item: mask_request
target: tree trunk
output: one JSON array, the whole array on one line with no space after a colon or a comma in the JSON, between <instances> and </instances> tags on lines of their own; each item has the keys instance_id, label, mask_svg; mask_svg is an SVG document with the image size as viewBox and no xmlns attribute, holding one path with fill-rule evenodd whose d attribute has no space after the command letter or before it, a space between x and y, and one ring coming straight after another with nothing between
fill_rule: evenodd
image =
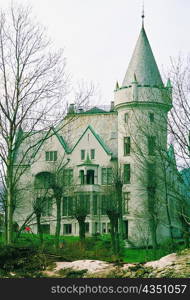
<instances>
[{"instance_id":1,"label":"tree trunk","mask_svg":"<svg viewBox=\"0 0 190 300\"><path fill-rule=\"evenodd\" d=\"M6 203L6 229L5 240L7 245L11 245L12 244L13 236L13 207L12 203L13 201L12 196L12 191L11 187L8 187Z\"/></svg>"},{"instance_id":2,"label":"tree trunk","mask_svg":"<svg viewBox=\"0 0 190 300\"><path fill-rule=\"evenodd\" d=\"M56 248L60 247L59 246L60 235L61 223L61 198L57 199L56 200L57 213L56 224L56 230L55 234L56 240Z\"/></svg>"},{"instance_id":3,"label":"tree trunk","mask_svg":"<svg viewBox=\"0 0 190 300\"><path fill-rule=\"evenodd\" d=\"M112 245L113 253L116 254L116 245L115 236L114 229L114 225L111 219L110 220L110 229L111 239Z\"/></svg>"},{"instance_id":4,"label":"tree trunk","mask_svg":"<svg viewBox=\"0 0 190 300\"><path fill-rule=\"evenodd\" d=\"M85 238L85 218L87 217L79 217L77 218L79 225L79 237L81 242L84 242Z\"/></svg>"},{"instance_id":5,"label":"tree trunk","mask_svg":"<svg viewBox=\"0 0 190 300\"><path fill-rule=\"evenodd\" d=\"M43 243L43 234L41 226L41 213L36 213L37 225L37 231L39 235L40 239L41 246Z\"/></svg>"},{"instance_id":6,"label":"tree trunk","mask_svg":"<svg viewBox=\"0 0 190 300\"><path fill-rule=\"evenodd\" d=\"M157 249L158 247L157 238L156 229L157 227L153 216L150 220L149 218L149 225L151 236L152 243L153 249Z\"/></svg>"},{"instance_id":7,"label":"tree trunk","mask_svg":"<svg viewBox=\"0 0 190 300\"><path fill-rule=\"evenodd\" d=\"M120 251L120 235L118 229L119 222L117 221L119 220L118 216L115 220L114 225L115 229L115 233L116 247L116 255L118 255Z\"/></svg>"}]
</instances>

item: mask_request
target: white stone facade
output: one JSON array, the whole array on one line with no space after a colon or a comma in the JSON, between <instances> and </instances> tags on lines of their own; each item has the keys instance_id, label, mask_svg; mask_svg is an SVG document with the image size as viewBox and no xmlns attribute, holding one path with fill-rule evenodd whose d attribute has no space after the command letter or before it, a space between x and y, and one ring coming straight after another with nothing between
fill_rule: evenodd
<instances>
[{"instance_id":1,"label":"white stone facade","mask_svg":"<svg viewBox=\"0 0 190 300\"><path fill-rule=\"evenodd\" d=\"M78 235L79 231L78 222L69 211L69 200L80 195L85 195L89 205L89 210L86 219L86 234L90 235L100 232L101 234L108 233L110 229L109 219L102 207L107 186L111 185L108 178L110 169L119 170L123 181L123 220L124 236L134 245L152 244L150 229L150 200L149 187L154 191L154 208L157 214L158 221L156 225L157 240L159 243L170 237L168 220L166 210L166 188L163 164L165 164L164 158L167 152L167 113L172 108L171 88L163 85L157 66L151 65L155 62L143 27L131 62L123 84L115 90L114 110L106 111L95 108L91 110L76 112L66 116L61 130L55 133L49 138L44 141L37 151L35 158L21 178L20 185L24 187L24 203L22 199L15 213L15 220L21 225L32 210L32 204L37 196L34 185L36 177L43 172L54 173L56 169L62 162L68 171L72 179L70 184L65 186L62 201L62 207L61 234ZM54 201L48 216L43 216L44 229L54 234L56 222L56 206ZM148 177L149 167L153 169L151 176L154 177L151 186ZM34 232L37 232L35 218L32 227ZM51 188L48 192L48 198L52 193ZM128 140L129 146L123 144ZM144 59L143 65L139 58ZM150 140L154 145L148 145ZM72 118L72 122L67 122ZM64 208L66 202L68 206Z\"/></svg>"}]
</instances>

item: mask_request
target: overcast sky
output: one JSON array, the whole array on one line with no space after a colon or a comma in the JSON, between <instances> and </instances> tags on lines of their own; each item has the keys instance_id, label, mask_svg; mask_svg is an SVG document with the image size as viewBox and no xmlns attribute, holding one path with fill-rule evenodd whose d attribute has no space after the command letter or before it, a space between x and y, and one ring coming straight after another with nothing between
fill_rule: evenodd
<instances>
[{"instance_id":1,"label":"overcast sky","mask_svg":"<svg viewBox=\"0 0 190 300\"><path fill-rule=\"evenodd\" d=\"M106 104L113 100L113 92L116 80L121 83L125 74L130 59L141 28L141 22L142 0L21 0L17 2L30 4L33 7L34 13L39 21L46 26L48 33L55 42L57 48L64 48L67 61L67 68L75 81L80 80L91 81L99 88L101 104ZM168 68L170 57L177 57L180 53L187 55L190 51L190 0L144 0L145 6L145 28L155 57L160 70ZM0 0L0 7L3 8L7 6L9 0Z\"/></svg>"}]
</instances>

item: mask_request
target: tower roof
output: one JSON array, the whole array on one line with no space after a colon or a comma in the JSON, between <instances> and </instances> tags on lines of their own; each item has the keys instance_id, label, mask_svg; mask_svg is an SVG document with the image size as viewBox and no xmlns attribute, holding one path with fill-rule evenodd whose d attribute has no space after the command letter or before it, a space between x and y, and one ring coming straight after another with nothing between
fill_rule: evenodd
<instances>
[{"instance_id":1,"label":"tower roof","mask_svg":"<svg viewBox=\"0 0 190 300\"><path fill-rule=\"evenodd\" d=\"M154 56L151 48L145 31L144 27L143 25L137 42L137 43L127 70L125 77L123 81L122 86L127 86L131 84L131 83L134 79L134 74L135 74L138 84L143 85L148 85L152 86L155 85L159 86L163 86L163 84Z\"/></svg>"}]
</instances>

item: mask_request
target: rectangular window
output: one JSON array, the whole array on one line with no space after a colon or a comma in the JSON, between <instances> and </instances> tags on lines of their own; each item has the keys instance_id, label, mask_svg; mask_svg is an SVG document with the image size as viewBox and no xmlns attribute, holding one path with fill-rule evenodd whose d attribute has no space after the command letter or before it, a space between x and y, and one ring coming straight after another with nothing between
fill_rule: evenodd
<instances>
[{"instance_id":1,"label":"rectangular window","mask_svg":"<svg viewBox=\"0 0 190 300\"><path fill-rule=\"evenodd\" d=\"M46 151L45 154L45 160L48 161L56 161L57 159L57 151Z\"/></svg>"},{"instance_id":2,"label":"rectangular window","mask_svg":"<svg viewBox=\"0 0 190 300\"><path fill-rule=\"evenodd\" d=\"M46 234L50 234L50 225L48 224L42 224L40 225L42 233Z\"/></svg>"},{"instance_id":3,"label":"rectangular window","mask_svg":"<svg viewBox=\"0 0 190 300\"><path fill-rule=\"evenodd\" d=\"M129 115L130 114L126 113L124 115L124 122L127 123L128 123Z\"/></svg>"},{"instance_id":4,"label":"rectangular window","mask_svg":"<svg viewBox=\"0 0 190 300\"><path fill-rule=\"evenodd\" d=\"M62 215L65 216L72 216L73 214L73 207L74 203L72 202L74 202L72 197L65 197L63 198L62 211Z\"/></svg>"},{"instance_id":5,"label":"rectangular window","mask_svg":"<svg viewBox=\"0 0 190 300\"><path fill-rule=\"evenodd\" d=\"M68 214L68 197L63 197L62 211L62 215L65 216L69 215Z\"/></svg>"},{"instance_id":6,"label":"rectangular window","mask_svg":"<svg viewBox=\"0 0 190 300\"><path fill-rule=\"evenodd\" d=\"M102 195L101 200L101 215L106 215L108 203L107 204L107 199L106 195Z\"/></svg>"},{"instance_id":7,"label":"rectangular window","mask_svg":"<svg viewBox=\"0 0 190 300\"><path fill-rule=\"evenodd\" d=\"M80 170L79 173L80 180L80 184L83 185L85 184L85 179L84 170Z\"/></svg>"},{"instance_id":8,"label":"rectangular window","mask_svg":"<svg viewBox=\"0 0 190 300\"><path fill-rule=\"evenodd\" d=\"M123 207L124 205L123 209L124 208L123 210L125 214L129 213L129 203L131 195L131 193L129 192L125 192L123 195L124 200Z\"/></svg>"},{"instance_id":9,"label":"rectangular window","mask_svg":"<svg viewBox=\"0 0 190 300\"><path fill-rule=\"evenodd\" d=\"M88 194L82 194L78 195L78 196L76 200L76 209L84 212L84 214L90 214L90 195Z\"/></svg>"},{"instance_id":10,"label":"rectangular window","mask_svg":"<svg viewBox=\"0 0 190 300\"><path fill-rule=\"evenodd\" d=\"M149 188L151 186L155 186L155 180L156 182L155 173L156 167L155 163L148 163L147 166L147 179Z\"/></svg>"},{"instance_id":11,"label":"rectangular window","mask_svg":"<svg viewBox=\"0 0 190 300\"><path fill-rule=\"evenodd\" d=\"M131 147L130 142L130 137L124 137L124 156L131 154L130 153L130 145Z\"/></svg>"},{"instance_id":12,"label":"rectangular window","mask_svg":"<svg viewBox=\"0 0 190 300\"><path fill-rule=\"evenodd\" d=\"M68 197L68 216L72 216L73 214L73 198L72 197Z\"/></svg>"},{"instance_id":13,"label":"rectangular window","mask_svg":"<svg viewBox=\"0 0 190 300\"><path fill-rule=\"evenodd\" d=\"M85 158L85 150L81 150L81 160L84 160Z\"/></svg>"},{"instance_id":14,"label":"rectangular window","mask_svg":"<svg viewBox=\"0 0 190 300\"><path fill-rule=\"evenodd\" d=\"M87 223L89 222L85 223L85 233L89 233L89 223Z\"/></svg>"},{"instance_id":15,"label":"rectangular window","mask_svg":"<svg viewBox=\"0 0 190 300\"><path fill-rule=\"evenodd\" d=\"M106 223L102 223L102 233L106 233Z\"/></svg>"},{"instance_id":16,"label":"rectangular window","mask_svg":"<svg viewBox=\"0 0 190 300\"><path fill-rule=\"evenodd\" d=\"M102 184L104 185L108 184L112 184L113 180L113 173L112 168L102 168Z\"/></svg>"},{"instance_id":17,"label":"rectangular window","mask_svg":"<svg viewBox=\"0 0 190 300\"><path fill-rule=\"evenodd\" d=\"M156 137L154 136L149 136L148 139L148 154L151 155L155 155L156 140Z\"/></svg>"},{"instance_id":18,"label":"rectangular window","mask_svg":"<svg viewBox=\"0 0 190 300\"><path fill-rule=\"evenodd\" d=\"M93 195L93 215L97 215L98 213L98 199L97 195Z\"/></svg>"},{"instance_id":19,"label":"rectangular window","mask_svg":"<svg viewBox=\"0 0 190 300\"><path fill-rule=\"evenodd\" d=\"M126 184L130 183L131 172L130 168L130 164L124 164L124 183Z\"/></svg>"},{"instance_id":20,"label":"rectangular window","mask_svg":"<svg viewBox=\"0 0 190 300\"><path fill-rule=\"evenodd\" d=\"M91 159L95 159L95 149L91 149Z\"/></svg>"},{"instance_id":21,"label":"rectangular window","mask_svg":"<svg viewBox=\"0 0 190 300\"><path fill-rule=\"evenodd\" d=\"M71 234L72 232L72 224L64 224L63 227L63 233L66 234Z\"/></svg>"},{"instance_id":22,"label":"rectangular window","mask_svg":"<svg viewBox=\"0 0 190 300\"><path fill-rule=\"evenodd\" d=\"M42 207L42 216L51 216L52 212L52 198L48 197L40 197L42 198L37 198L38 203L37 206L38 204L41 209Z\"/></svg>"},{"instance_id":23,"label":"rectangular window","mask_svg":"<svg viewBox=\"0 0 190 300\"><path fill-rule=\"evenodd\" d=\"M63 185L72 185L73 181L73 169L69 168L68 169L64 169L63 172Z\"/></svg>"},{"instance_id":24,"label":"rectangular window","mask_svg":"<svg viewBox=\"0 0 190 300\"><path fill-rule=\"evenodd\" d=\"M149 119L151 123L154 122L154 113L149 113Z\"/></svg>"}]
</instances>

